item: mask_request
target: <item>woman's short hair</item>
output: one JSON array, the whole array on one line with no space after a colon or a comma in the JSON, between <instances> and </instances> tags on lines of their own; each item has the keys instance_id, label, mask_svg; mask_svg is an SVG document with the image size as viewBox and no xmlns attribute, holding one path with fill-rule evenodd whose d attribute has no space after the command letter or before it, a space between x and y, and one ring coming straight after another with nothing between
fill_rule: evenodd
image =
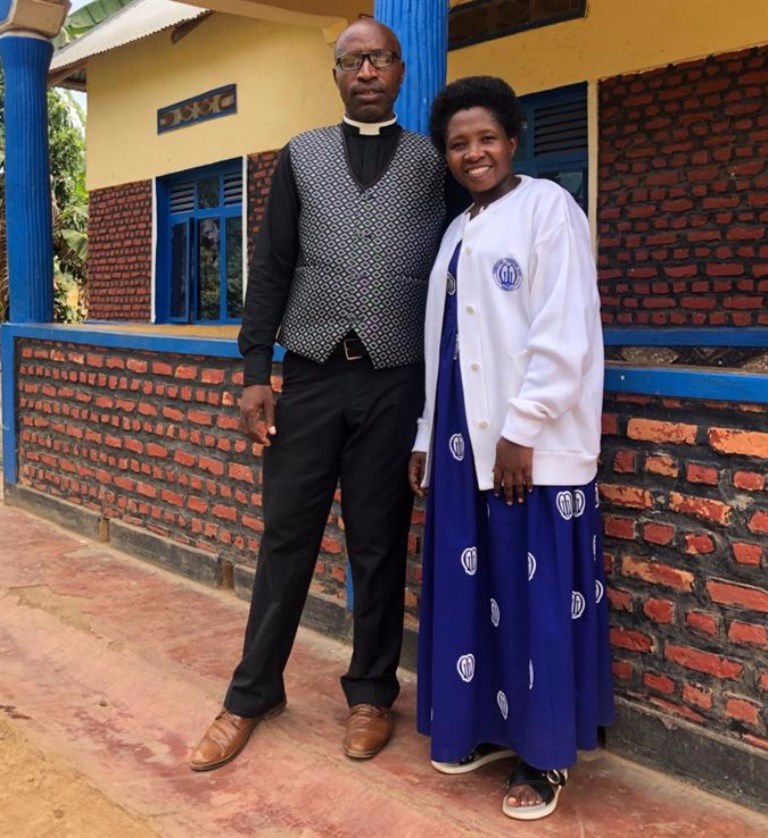
<instances>
[{"instance_id":1,"label":"woman's short hair","mask_svg":"<svg viewBox=\"0 0 768 838\"><path fill-rule=\"evenodd\" d=\"M430 135L433 143L440 152L444 153L447 127L452 116L459 111L481 106L491 112L510 138L517 138L522 130L523 114L518 100L512 88L500 78L489 76L470 76L458 80L449 84L439 92L432 104L430 116Z\"/></svg>"}]
</instances>

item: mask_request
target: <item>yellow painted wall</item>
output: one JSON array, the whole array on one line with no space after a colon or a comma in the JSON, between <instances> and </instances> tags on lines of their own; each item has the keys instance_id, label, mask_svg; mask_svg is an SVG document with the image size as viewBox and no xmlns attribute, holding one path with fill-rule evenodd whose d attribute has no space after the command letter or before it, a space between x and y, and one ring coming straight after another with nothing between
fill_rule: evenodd
<instances>
[{"instance_id":1,"label":"yellow painted wall","mask_svg":"<svg viewBox=\"0 0 768 838\"><path fill-rule=\"evenodd\" d=\"M522 95L574 83L644 70L670 63L730 51L768 41L768 0L587 0L587 17L530 30L451 52L448 57L448 80L468 75L491 73L504 77Z\"/></svg>"},{"instance_id":2,"label":"yellow painted wall","mask_svg":"<svg viewBox=\"0 0 768 838\"><path fill-rule=\"evenodd\" d=\"M88 71L87 181L89 190L139 180L246 154L281 147L295 132L337 121L343 110L331 76L332 46L326 43L321 29L263 22L215 14L172 47L166 31L89 60ZM238 113L159 135L155 132L157 109L232 82L237 83Z\"/></svg>"}]
</instances>

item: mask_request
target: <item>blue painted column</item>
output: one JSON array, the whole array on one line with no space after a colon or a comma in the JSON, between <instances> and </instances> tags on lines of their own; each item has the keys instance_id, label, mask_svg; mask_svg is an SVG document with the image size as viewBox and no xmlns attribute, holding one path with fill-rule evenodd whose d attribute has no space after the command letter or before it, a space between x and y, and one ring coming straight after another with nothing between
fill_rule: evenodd
<instances>
[{"instance_id":1,"label":"blue painted column","mask_svg":"<svg viewBox=\"0 0 768 838\"><path fill-rule=\"evenodd\" d=\"M0 35L0 55L5 75L5 173L7 242L10 288L10 321L16 323L53 321L53 255L50 175L47 120L47 78L53 47L45 37L27 32Z\"/></svg>"},{"instance_id":2,"label":"blue painted column","mask_svg":"<svg viewBox=\"0 0 768 838\"><path fill-rule=\"evenodd\" d=\"M401 41L406 69L405 79L396 106L398 120L407 129L422 133L428 133L428 115L432 100L445 83L446 74L448 29L448 0L374 0L374 17L394 30Z\"/></svg>"}]
</instances>

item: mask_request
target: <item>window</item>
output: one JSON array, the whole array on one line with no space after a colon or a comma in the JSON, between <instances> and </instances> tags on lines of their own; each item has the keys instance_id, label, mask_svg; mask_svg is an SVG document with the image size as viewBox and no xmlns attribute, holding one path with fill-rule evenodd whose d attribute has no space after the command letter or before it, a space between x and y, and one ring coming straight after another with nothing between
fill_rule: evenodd
<instances>
[{"instance_id":1,"label":"window","mask_svg":"<svg viewBox=\"0 0 768 838\"><path fill-rule=\"evenodd\" d=\"M219 165L177 174L158 181L158 238L156 290L156 318L158 322L197 323L226 323L238 321L241 317L243 297L243 188L242 161L237 160Z\"/></svg>"},{"instance_id":2,"label":"window","mask_svg":"<svg viewBox=\"0 0 768 838\"><path fill-rule=\"evenodd\" d=\"M586 0L453 0L449 15L449 49L454 49L512 34L517 32L586 16Z\"/></svg>"},{"instance_id":3,"label":"window","mask_svg":"<svg viewBox=\"0 0 768 838\"><path fill-rule=\"evenodd\" d=\"M515 170L520 173L553 180L569 191L586 213L587 207L588 144L586 84L580 84L520 97L525 123L515 158Z\"/></svg>"}]
</instances>

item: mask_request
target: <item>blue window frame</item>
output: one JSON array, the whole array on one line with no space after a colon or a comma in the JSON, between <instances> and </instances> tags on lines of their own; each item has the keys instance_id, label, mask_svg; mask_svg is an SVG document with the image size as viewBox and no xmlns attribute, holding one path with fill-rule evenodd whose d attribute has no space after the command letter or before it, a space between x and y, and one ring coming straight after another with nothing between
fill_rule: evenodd
<instances>
[{"instance_id":1,"label":"blue window frame","mask_svg":"<svg viewBox=\"0 0 768 838\"><path fill-rule=\"evenodd\" d=\"M520 102L524 115L525 127L519 139L518 149L515 156L515 168L517 172L553 180L568 190L586 213L588 198L588 139L587 88L585 82L540 93L520 97Z\"/></svg>"},{"instance_id":2,"label":"blue window frame","mask_svg":"<svg viewBox=\"0 0 768 838\"><path fill-rule=\"evenodd\" d=\"M157 180L158 225L155 311L157 322L225 324L239 322L242 312L243 290L243 184L242 161L238 159L216 165L174 174Z\"/></svg>"}]
</instances>

